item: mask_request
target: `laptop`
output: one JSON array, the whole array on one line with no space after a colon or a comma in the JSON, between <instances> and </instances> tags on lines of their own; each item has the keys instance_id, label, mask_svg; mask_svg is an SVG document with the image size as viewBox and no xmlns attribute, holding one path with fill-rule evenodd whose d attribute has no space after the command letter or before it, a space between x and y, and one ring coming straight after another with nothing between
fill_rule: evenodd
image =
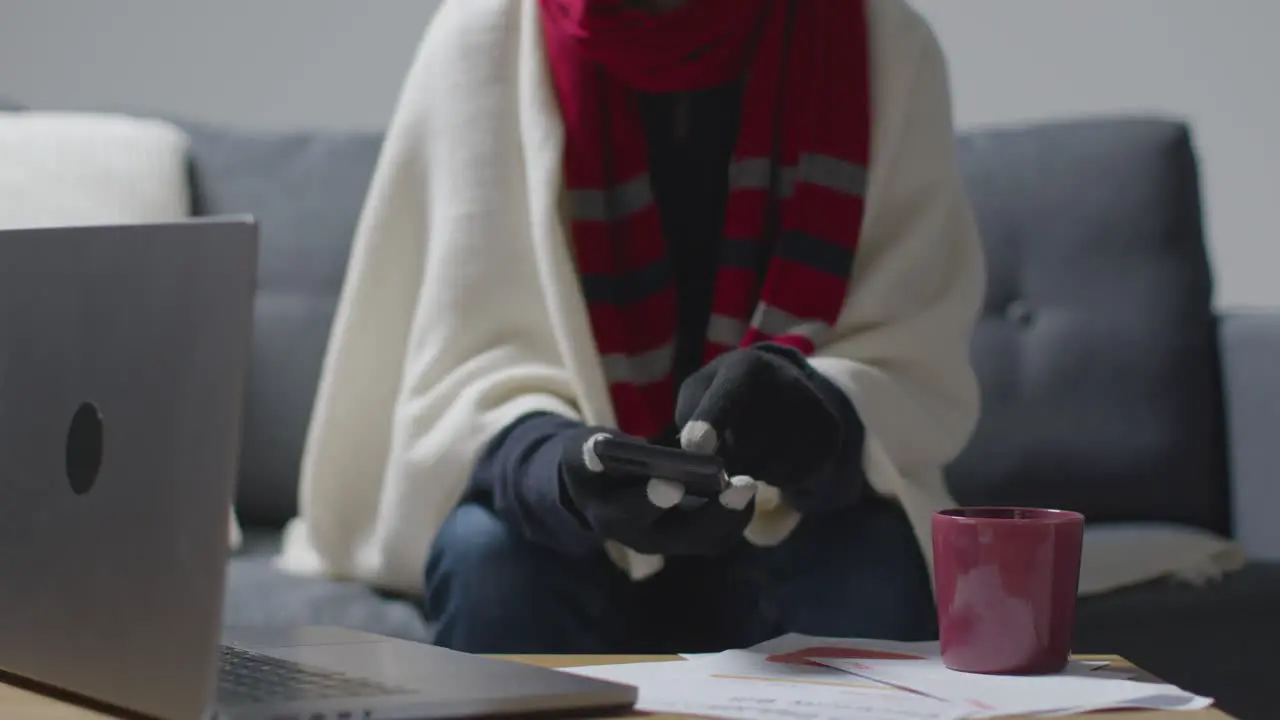
<instances>
[{"instance_id":1,"label":"laptop","mask_svg":"<svg viewBox=\"0 0 1280 720\"><path fill-rule=\"evenodd\" d=\"M228 547L228 518L237 468L241 407L250 344L258 249L256 226L250 218L221 218L149 225L0 231L0 671L6 679L134 715L171 719L363 720L599 711L630 708L637 698L632 687L340 628L250 629L223 632L221 615Z\"/></svg>"}]
</instances>

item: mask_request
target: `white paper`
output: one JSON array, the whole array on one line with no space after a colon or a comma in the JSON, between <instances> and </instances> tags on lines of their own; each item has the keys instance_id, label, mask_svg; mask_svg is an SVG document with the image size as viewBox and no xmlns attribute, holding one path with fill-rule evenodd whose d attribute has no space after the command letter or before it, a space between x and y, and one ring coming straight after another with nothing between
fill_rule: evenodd
<instances>
[{"instance_id":1,"label":"white paper","mask_svg":"<svg viewBox=\"0 0 1280 720\"><path fill-rule=\"evenodd\" d=\"M923 696L818 665L795 666L770 662L762 655L745 651L731 651L688 661L566 668L566 672L634 685L640 690L637 710L752 720L956 720L968 714L963 707Z\"/></svg>"},{"instance_id":2,"label":"white paper","mask_svg":"<svg viewBox=\"0 0 1280 720\"><path fill-rule=\"evenodd\" d=\"M749 652L767 655L778 661L798 662L801 658L815 660L822 658L845 659L891 659L896 655L898 659L941 660L940 644L936 641L908 642L863 639L835 638L792 634L788 634L749 648ZM1101 669L1111 665L1107 660L1071 660L1066 671L1095 672L1096 676L1133 677L1132 672L1108 670L1104 674ZM707 657L712 654L684 654L685 658Z\"/></svg>"},{"instance_id":3,"label":"white paper","mask_svg":"<svg viewBox=\"0 0 1280 720\"><path fill-rule=\"evenodd\" d=\"M1061 673L1042 676L1013 676L966 673L950 670L937 658L906 660L815 658L820 663L864 677L961 704L973 711L974 718L1013 714L1065 714L1090 710L1127 708L1200 709L1211 705L1212 701L1184 691L1172 685L1122 679L1098 671L1082 663L1074 663Z\"/></svg>"},{"instance_id":4,"label":"white paper","mask_svg":"<svg viewBox=\"0 0 1280 720\"><path fill-rule=\"evenodd\" d=\"M823 637L791 633L773 639L748 648L749 652L771 655L780 655L818 648L830 651L842 650L896 653L920 657L940 657L939 645L936 641L914 642Z\"/></svg>"}]
</instances>

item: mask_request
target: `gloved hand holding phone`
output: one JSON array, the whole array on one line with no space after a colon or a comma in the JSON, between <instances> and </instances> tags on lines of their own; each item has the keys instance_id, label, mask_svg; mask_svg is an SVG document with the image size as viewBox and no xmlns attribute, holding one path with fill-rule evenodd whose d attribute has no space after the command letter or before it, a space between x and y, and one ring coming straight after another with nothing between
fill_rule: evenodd
<instances>
[{"instance_id":1,"label":"gloved hand holding phone","mask_svg":"<svg viewBox=\"0 0 1280 720\"><path fill-rule=\"evenodd\" d=\"M604 428L581 427L565 444L560 468L562 485L570 505L581 521L602 537L613 539L641 553L671 555L715 555L738 543L754 512L755 480L778 488L790 505L804 512L823 506L835 506L855 501L864 485L856 452L861 450L861 424L847 422L845 415L857 419L841 391L819 375L799 352L781 345L763 344L727 352L687 378L678 391L676 418L683 450L717 459L715 472L684 468L695 475L724 475L726 486L721 492L699 492L704 498L688 501L691 478L656 477L652 465L630 462L627 448L643 449L644 442ZM596 451L601 437L616 441L622 452L603 459ZM654 447L652 455L670 451Z\"/></svg>"},{"instance_id":2,"label":"gloved hand holding phone","mask_svg":"<svg viewBox=\"0 0 1280 720\"><path fill-rule=\"evenodd\" d=\"M795 349L775 344L761 344L727 352L688 377L679 388L676 412L681 444L687 450L718 453L730 474L744 475L778 488L789 503L802 511L825 504L850 502L862 488L859 457L846 457L861 450L861 424L844 419L857 417L844 394L810 366L806 358Z\"/></svg>"},{"instance_id":3,"label":"gloved hand holding phone","mask_svg":"<svg viewBox=\"0 0 1280 720\"><path fill-rule=\"evenodd\" d=\"M561 483L569 505L582 522L602 537L614 540L640 553L664 555L714 555L723 552L739 541L754 512L755 484L747 478L725 478L724 488L708 497L691 497L685 483L641 472L639 466L618 462L605 464L597 450L606 439L621 440L641 447L644 442L604 428L582 427L566 439L560 465Z\"/></svg>"}]
</instances>

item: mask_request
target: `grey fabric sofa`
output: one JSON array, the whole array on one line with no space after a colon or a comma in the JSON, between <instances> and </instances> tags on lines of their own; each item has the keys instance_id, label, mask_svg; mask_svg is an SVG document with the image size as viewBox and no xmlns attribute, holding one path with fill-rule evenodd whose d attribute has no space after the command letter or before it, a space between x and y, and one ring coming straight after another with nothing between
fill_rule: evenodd
<instances>
[{"instance_id":1,"label":"grey fabric sofa","mask_svg":"<svg viewBox=\"0 0 1280 720\"><path fill-rule=\"evenodd\" d=\"M1273 482L1274 428L1280 427L1280 312L1216 313L1212 304L1212 277L1202 236L1197 166L1188 128L1174 119L1132 118L1079 120L969 133L960 136L962 166L987 247L990 280L985 311L976 331L974 357L983 385L984 412L974 439L948 473L952 489L962 502L1053 506L1082 510L1093 522L1160 521L1204 528L1239 538L1253 558L1245 569L1204 587L1165 580L1086 599L1079 610L1078 651L1122 653L1171 681L1217 698L1222 707L1244 719L1274 716L1269 694L1271 649L1280 646L1280 565L1267 562L1280 557L1280 486ZM262 252L237 508L247 542L230 561L225 616L230 625L336 624L418 640L432 636L413 599L387 597L359 585L284 576L271 567L281 525L296 511L296 476L308 416L352 234L382 139L376 134L257 134L177 120L191 137L191 184L197 214L252 213L261 224Z\"/></svg>"},{"instance_id":2,"label":"grey fabric sofa","mask_svg":"<svg viewBox=\"0 0 1280 720\"><path fill-rule=\"evenodd\" d=\"M1212 307L1212 278L1202 234L1197 166L1188 127L1160 117L1062 122L965 134L960 138L963 170L987 248L989 284L985 311L976 331L974 357L983 385L984 413L972 443L949 471L951 487L961 502L1055 506L1081 510L1094 522L1159 521L1195 526L1238 537L1258 559L1242 571L1204 588L1167 580L1123 590L1082 602L1077 643L1080 652L1120 652L1174 682L1212 696L1243 718L1269 716L1269 649L1280 645L1280 566L1265 561L1280 556L1280 533L1269 512L1280 511L1280 487L1272 484L1272 428L1280 427L1280 313L1217 314ZM185 123L193 141L192 178L198 213L252 212L262 222L263 254L238 509L251 541L231 565L226 618L238 624L333 623L413 638L431 637L412 599L387 598L360 586L283 577L269 565L278 527L295 511L295 476L310 403L351 237L379 145L377 135L242 136L232 130Z\"/></svg>"}]
</instances>

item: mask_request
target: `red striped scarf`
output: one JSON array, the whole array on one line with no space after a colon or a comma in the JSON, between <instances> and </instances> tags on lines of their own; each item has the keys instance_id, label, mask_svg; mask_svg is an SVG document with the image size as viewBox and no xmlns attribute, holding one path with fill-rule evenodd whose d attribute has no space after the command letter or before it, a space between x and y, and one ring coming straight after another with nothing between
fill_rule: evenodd
<instances>
[{"instance_id":1,"label":"red striped scarf","mask_svg":"<svg viewBox=\"0 0 1280 720\"><path fill-rule=\"evenodd\" d=\"M740 129L727 178L729 193L705 352L707 362L727 350L768 340L811 353L835 323L844 303L861 228L869 152L870 102L865 0L692 0L663 14L638 11L626 0L541 0L547 56L566 131L565 180L570 202L572 243L593 330L621 431L651 439L672 424L674 393L672 370L677 323L676 293L660 220L649 179L647 142L633 91L662 92L696 90L746 78ZM769 254L764 278L757 273L763 254Z\"/></svg>"}]
</instances>

